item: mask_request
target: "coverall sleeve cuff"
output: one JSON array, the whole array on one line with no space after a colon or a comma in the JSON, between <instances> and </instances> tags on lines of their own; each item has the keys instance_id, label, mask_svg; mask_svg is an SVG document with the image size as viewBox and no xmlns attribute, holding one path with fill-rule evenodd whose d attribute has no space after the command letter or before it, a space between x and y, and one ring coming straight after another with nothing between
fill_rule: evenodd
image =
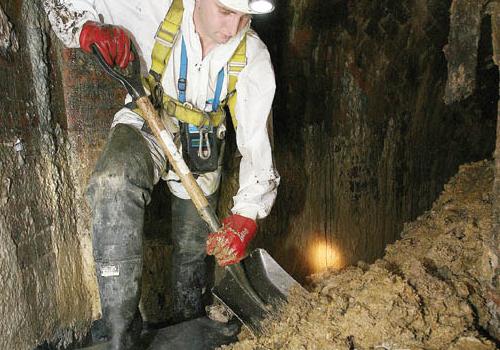
<instances>
[{"instance_id":1,"label":"coverall sleeve cuff","mask_svg":"<svg viewBox=\"0 0 500 350\"><path fill-rule=\"evenodd\" d=\"M257 217L259 209L257 207L255 208L250 207L248 208L240 208L236 210L232 209L233 214L237 214L251 219L255 221Z\"/></svg>"}]
</instances>

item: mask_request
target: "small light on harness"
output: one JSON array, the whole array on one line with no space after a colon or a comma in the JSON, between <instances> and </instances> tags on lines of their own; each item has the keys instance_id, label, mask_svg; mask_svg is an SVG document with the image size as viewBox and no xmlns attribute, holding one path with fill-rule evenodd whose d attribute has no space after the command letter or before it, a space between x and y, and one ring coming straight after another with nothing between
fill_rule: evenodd
<instances>
[{"instance_id":1,"label":"small light on harness","mask_svg":"<svg viewBox=\"0 0 500 350\"><path fill-rule=\"evenodd\" d=\"M252 11L263 14L269 13L273 11L275 7L274 2L274 0L249 0L249 6Z\"/></svg>"}]
</instances>

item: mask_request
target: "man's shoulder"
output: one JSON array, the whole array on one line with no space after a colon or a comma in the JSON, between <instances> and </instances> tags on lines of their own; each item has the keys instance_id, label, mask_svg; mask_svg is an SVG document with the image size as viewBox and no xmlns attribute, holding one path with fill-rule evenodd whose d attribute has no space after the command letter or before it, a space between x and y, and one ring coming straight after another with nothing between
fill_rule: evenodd
<instances>
[{"instance_id":1,"label":"man's shoulder","mask_svg":"<svg viewBox=\"0 0 500 350\"><path fill-rule=\"evenodd\" d=\"M267 47L265 44L256 32L251 28L248 30L246 34L247 46L247 50L253 52L257 53L261 51L267 51Z\"/></svg>"},{"instance_id":2,"label":"man's shoulder","mask_svg":"<svg viewBox=\"0 0 500 350\"><path fill-rule=\"evenodd\" d=\"M263 42L262 41L257 33L254 29L250 28L249 28L246 34L247 38L247 40L254 40L259 42Z\"/></svg>"}]
</instances>

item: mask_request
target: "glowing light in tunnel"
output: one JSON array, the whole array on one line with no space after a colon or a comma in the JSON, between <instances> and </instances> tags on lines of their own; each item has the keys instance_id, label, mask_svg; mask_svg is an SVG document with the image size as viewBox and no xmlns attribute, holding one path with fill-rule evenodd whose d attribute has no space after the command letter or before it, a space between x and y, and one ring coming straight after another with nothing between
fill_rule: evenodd
<instances>
[{"instance_id":1,"label":"glowing light in tunnel","mask_svg":"<svg viewBox=\"0 0 500 350\"><path fill-rule=\"evenodd\" d=\"M338 248L331 244L324 242L319 242L311 246L310 251L308 255L310 258L310 263L315 273L320 272L329 268L339 268L343 267L342 257L340 252Z\"/></svg>"}]
</instances>

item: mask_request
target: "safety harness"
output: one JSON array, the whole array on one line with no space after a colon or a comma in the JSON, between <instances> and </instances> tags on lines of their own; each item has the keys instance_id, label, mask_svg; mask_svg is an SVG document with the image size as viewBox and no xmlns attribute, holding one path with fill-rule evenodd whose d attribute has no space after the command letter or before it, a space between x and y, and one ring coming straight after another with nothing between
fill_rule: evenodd
<instances>
[{"instance_id":1,"label":"safety harness","mask_svg":"<svg viewBox=\"0 0 500 350\"><path fill-rule=\"evenodd\" d=\"M161 81L171 54L171 50L177 39L180 29L184 10L182 0L174 0L163 21L160 25L155 36L155 42L152 53L152 64L148 75L144 80L145 89L150 92L152 101L156 108L165 110L167 116L176 118L181 121L195 126L199 128L209 126L218 127L225 119L224 106L228 106L232 119L234 127L238 127L235 112L235 107L237 98L236 85L239 74L246 65L246 34L239 44L228 63L228 90L226 98L222 101L218 101L217 94L220 94L224 73L223 68L219 74L215 97L212 103L213 112L206 112L195 107L185 101L186 79L187 62L181 62L181 73L178 81L179 99L174 98L164 93ZM136 108L134 111L139 112Z\"/></svg>"}]
</instances>

